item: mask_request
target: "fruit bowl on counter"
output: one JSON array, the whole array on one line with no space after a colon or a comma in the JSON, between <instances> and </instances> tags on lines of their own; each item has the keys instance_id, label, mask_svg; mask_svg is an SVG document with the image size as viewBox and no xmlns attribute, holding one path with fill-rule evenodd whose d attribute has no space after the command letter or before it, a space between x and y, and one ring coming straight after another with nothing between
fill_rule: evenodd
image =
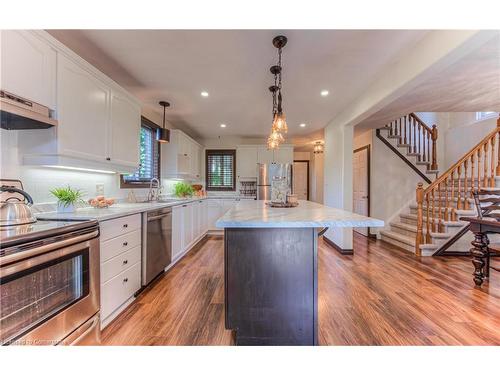
<instances>
[{"instance_id":1,"label":"fruit bowl on counter","mask_svg":"<svg viewBox=\"0 0 500 375\"><path fill-rule=\"evenodd\" d=\"M88 201L89 205L95 208L107 208L114 204L115 203L115 199L111 198L106 198L103 196L97 196L97 197L89 199Z\"/></svg>"}]
</instances>

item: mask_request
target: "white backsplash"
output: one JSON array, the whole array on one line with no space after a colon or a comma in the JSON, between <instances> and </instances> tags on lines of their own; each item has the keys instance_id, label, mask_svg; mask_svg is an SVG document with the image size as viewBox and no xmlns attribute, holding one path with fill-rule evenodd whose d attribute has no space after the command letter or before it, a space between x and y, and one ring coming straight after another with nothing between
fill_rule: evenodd
<instances>
[{"instance_id":1,"label":"white backsplash","mask_svg":"<svg viewBox=\"0 0 500 375\"><path fill-rule=\"evenodd\" d=\"M32 197L36 204L49 203L53 203L57 200L50 194L50 190L56 187L62 187L70 185L72 188L81 189L85 193L84 200L97 196L97 185L104 185L104 196L114 198L119 200L126 199L131 190L139 198L144 197L148 194L148 189L120 189L120 179L119 174L108 174L56 169L44 167L39 167L25 166L21 164L22 156L18 152L18 139L22 139L22 135L23 131L10 131L1 129L0 134L0 142L1 146L0 159L0 177L7 179L18 179L22 181L24 188ZM171 195L173 187L179 180L162 179L163 193L167 195Z\"/></svg>"}]
</instances>

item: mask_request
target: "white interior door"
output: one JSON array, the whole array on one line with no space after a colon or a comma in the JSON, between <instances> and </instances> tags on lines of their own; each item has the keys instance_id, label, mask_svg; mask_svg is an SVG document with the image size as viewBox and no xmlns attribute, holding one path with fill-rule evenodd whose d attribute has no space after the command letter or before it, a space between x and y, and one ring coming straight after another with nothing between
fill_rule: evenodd
<instances>
[{"instance_id":1,"label":"white interior door","mask_svg":"<svg viewBox=\"0 0 500 375\"><path fill-rule=\"evenodd\" d=\"M353 211L358 214L368 216L369 212L369 170L368 166L369 160L369 151L367 147L358 151L354 152L353 159ZM368 228L354 228L355 231L366 236L369 235Z\"/></svg>"},{"instance_id":2,"label":"white interior door","mask_svg":"<svg viewBox=\"0 0 500 375\"><path fill-rule=\"evenodd\" d=\"M293 164L293 192L297 195L299 200L308 200L308 163L303 161L295 161Z\"/></svg>"}]
</instances>

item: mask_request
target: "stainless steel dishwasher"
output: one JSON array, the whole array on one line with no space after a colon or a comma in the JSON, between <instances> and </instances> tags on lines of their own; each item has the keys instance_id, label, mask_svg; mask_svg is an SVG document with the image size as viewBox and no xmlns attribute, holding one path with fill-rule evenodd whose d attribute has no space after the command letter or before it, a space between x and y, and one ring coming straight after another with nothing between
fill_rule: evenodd
<instances>
[{"instance_id":1,"label":"stainless steel dishwasher","mask_svg":"<svg viewBox=\"0 0 500 375\"><path fill-rule=\"evenodd\" d=\"M171 263L172 257L172 208L164 208L143 213L143 227L142 266L142 285L145 286L151 282L156 277L163 272L166 267Z\"/></svg>"}]
</instances>

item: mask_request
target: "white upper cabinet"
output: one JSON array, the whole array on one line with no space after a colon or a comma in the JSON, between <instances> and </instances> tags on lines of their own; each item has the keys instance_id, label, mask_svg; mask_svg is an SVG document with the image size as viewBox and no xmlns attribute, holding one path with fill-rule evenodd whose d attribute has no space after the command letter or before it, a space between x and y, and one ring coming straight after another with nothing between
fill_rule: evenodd
<instances>
[{"instance_id":1,"label":"white upper cabinet","mask_svg":"<svg viewBox=\"0 0 500 375\"><path fill-rule=\"evenodd\" d=\"M248 178L257 178L257 159L258 150L256 146L238 146L236 156L236 165L237 177L241 179Z\"/></svg>"},{"instance_id":2,"label":"white upper cabinet","mask_svg":"<svg viewBox=\"0 0 500 375\"><path fill-rule=\"evenodd\" d=\"M293 163L293 146L289 145L284 145L279 148L279 149L274 151L274 162L279 163Z\"/></svg>"},{"instance_id":3,"label":"white upper cabinet","mask_svg":"<svg viewBox=\"0 0 500 375\"><path fill-rule=\"evenodd\" d=\"M111 94L111 108L110 131L110 141L109 145L110 149L109 156L111 162L134 167L139 166L139 145L141 114L141 109L137 103L129 99L126 95L113 91Z\"/></svg>"},{"instance_id":4,"label":"white upper cabinet","mask_svg":"<svg viewBox=\"0 0 500 375\"><path fill-rule=\"evenodd\" d=\"M200 156L203 148L195 141L179 130L175 129L176 130L171 130L170 143L162 145L161 152L161 159L162 177L172 177L189 178L196 180L200 178L201 174L201 169Z\"/></svg>"},{"instance_id":5,"label":"white upper cabinet","mask_svg":"<svg viewBox=\"0 0 500 375\"><path fill-rule=\"evenodd\" d=\"M274 162L274 154L273 150L269 150L264 146L258 147L257 162L262 164L266 164Z\"/></svg>"},{"instance_id":6,"label":"white upper cabinet","mask_svg":"<svg viewBox=\"0 0 500 375\"><path fill-rule=\"evenodd\" d=\"M58 72L57 76L58 88L58 117L59 121L58 138L61 154L104 162L109 158L108 140L110 136L109 125L109 112L111 91L109 87L90 73L63 55L59 54L58 59Z\"/></svg>"},{"instance_id":7,"label":"white upper cabinet","mask_svg":"<svg viewBox=\"0 0 500 375\"><path fill-rule=\"evenodd\" d=\"M34 93L30 94L22 91L23 79L35 80L33 87L40 86L49 87L53 85L55 89L40 90L39 97L47 97L46 102L50 101L50 92L57 92L51 108L55 109L58 126L51 129L26 131L18 145L22 150L24 163L36 165L54 165L109 170L126 173L134 172L139 164L139 143L141 106L137 100L108 77L46 33L41 31L27 31L20 34L8 34L7 50L13 49L9 45L15 42L21 43L24 55L18 52L18 66L14 71L15 80L21 82L18 89L10 89L16 94L34 100L38 100ZM40 52L26 52L28 42L19 42L25 39L35 43L32 49ZM2 74L13 69L11 61L7 57L7 67L2 66ZM45 73L52 65L54 74ZM4 47L2 42L2 64L4 60ZM34 71L38 72L34 79L30 74ZM33 61L26 62L31 53ZM33 65L30 70L29 64Z\"/></svg>"},{"instance_id":8,"label":"white upper cabinet","mask_svg":"<svg viewBox=\"0 0 500 375\"><path fill-rule=\"evenodd\" d=\"M36 35L29 31L20 31L8 30L6 31L0 31L1 45L1 89L48 107L53 110L56 108L56 51Z\"/></svg>"}]
</instances>

